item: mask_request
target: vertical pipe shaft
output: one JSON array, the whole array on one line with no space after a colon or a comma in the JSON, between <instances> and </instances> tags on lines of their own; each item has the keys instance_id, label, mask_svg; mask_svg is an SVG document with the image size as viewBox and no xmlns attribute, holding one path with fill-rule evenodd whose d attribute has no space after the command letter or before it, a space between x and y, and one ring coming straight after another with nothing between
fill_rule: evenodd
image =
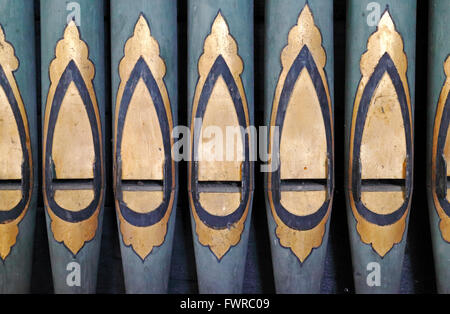
<instances>
[{"instance_id":1,"label":"vertical pipe shaft","mask_svg":"<svg viewBox=\"0 0 450 314\"><path fill-rule=\"evenodd\" d=\"M253 0L188 0L188 113L191 136L188 169L188 184L199 290L202 293L238 293L242 291L249 232L254 182L253 163L250 159L253 148L254 135L248 130L253 124L254 100L253 89L254 70L253 45ZM235 133L226 135L227 130Z\"/></svg>"},{"instance_id":2,"label":"vertical pipe shaft","mask_svg":"<svg viewBox=\"0 0 450 314\"><path fill-rule=\"evenodd\" d=\"M112 0L111 5L111 27L112 57L113 143L114 181L116 206L126 289L127 293L166 293L168 288L177 199L177 169L171 155L171 149L173 145L172 130L177 123L178 102L177 75L177 0L136 0L131 3L125 0ZM159 189L151 190L158 181ZM142 181L142 185L135 185L135 180ZM156 211L160 212L159 217L153 217Z\"/></svg>"},{"instance_id":3,"label":"vertical pipe shaft","mask_svg":"<svg viewBox=\"0 0 450 314\"><path fill-rule=\"evenodd\" d=\"M105 182L104 116L105 112L104 17L104 4L102 0L79 0L69 3L57 0L45 0L40 2L41 8L41 62L43 137L43 195L46 214L54 288L56 293L94 293L96 289L97 275L102 229Z\"/></svg>"},{"instance_id":4,"label":"vertical pipe shaft","mask_svg":"<svg viewBox=\"0 0 450 314\"><path fill-rule=\"evenodd\" d=\"M356 293L395 293L399 292L412 193L413 163L413 125L415 80L416 14L416 0L392 1L349 0L347 7L346 95L346 190L348 219Z\"/></svg>"},{"instance_id":5,"label":"vertical pipe shaft","mask_svg":"<svg viewBox=\"0 0 450 314\"><path fill-rule=\"evenodd\" d=\"M271 171L266 174L266 202L276 290L280 293L319 293L327 248L329 224L334 187L334 160L333 89L334 67L333 44L333 0L290 1L269 0L266 5L265 62L265 121L270 130L271 152L272 160L279 154L279 163L273 164Z\"/></svg>"},{"instance_id":6,"label":"vertical pipe shaft","mask_svg":"<svg viewBox=\"0 0 450 314\"><path fill-rule=\"evenodd\" d=\"M37 185L37 151L37 130L35 48L34 1L23 0L15 1L1 0L0 5L0 41L1 45L0 54L0 114L1 118L0 125L0 258L0 293L28 293L30 288L34 231L35 227L36 203L38 190Z\"/></svg>"},{"instance_id":7,"label":"vertical pipe shaft","mask_svg":"<svg viewBox=\"0 0 450 314\"><path fill-rule=\"evenodd\" d=\"M450 2L440 0L434 0L429 2L429 50L428 77L429 81L428 90L428 108L427 163L427 183L431 229L436 276L436 280L438 292L446 294L450 293L450 270L448 263L450 256L450 204L448 200L448 185L449 161L450 157L447 146L449 118L448 111L450 107L448 99L450 88L450 45L448 38L450 27L447 22L450 11Z\"/></svg>"}]
</instances>

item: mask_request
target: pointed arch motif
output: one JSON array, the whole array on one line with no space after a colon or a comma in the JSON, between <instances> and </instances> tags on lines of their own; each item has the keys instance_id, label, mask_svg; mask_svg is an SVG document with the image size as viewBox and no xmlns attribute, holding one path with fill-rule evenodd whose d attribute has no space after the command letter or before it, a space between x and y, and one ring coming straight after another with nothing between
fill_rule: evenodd
<instances>
[{"instance_id":1,"label":"pointed arch motif","mask_svg":"<svg viewBox=\"0 0 450 314\"><path fill-rule=\"evenodd\" d=\"M407 57L403 49L403 39L396 29L390 13L386 10L380 20L377 29L369 38L366 52L361 58L360 64L362 76L355 98L353 110L350 141L348 195L353 214L357 222L357 230L363 242L372 246L379 256L384 257L392 248L396 244L402 240L406 226L406 219L409 211L412 193L413 167L413 142L412 113L408 82L406 75L407 71ZM364 164L372 161L361 158L362 150L375 138L364 140L364 133L368 131L368 123L385 118L391 128L384 128L382 132L391 132L392 140L378 148L380 158L374 163L379 163L366 174L362 174L367 168ZM374 113L369 117L370 106L375 106L374 101L381 101L380 113ZM399 161L395 158L386 158L392 155L404 154L405 160ZM398 105L401 114L396 117L394 123L391 116L396 109ZM390 145L394 140L399 143L400 150L392 151L397 146ZM394 101L393 109L388 107L390 100ZM381 169L391 169L389 175ZM380 83L386 77L388 84ZM388 151L379 151L384 148Z\"/></svg>"},{"instance_id":2,"label":"pointed arch motif","mask_svg":"<svg viewBox=\"0 0 450 314\"><path fill-rule=\"evenodd\" d=\"M278 167L268 174L268 198L273 217L277 225L276 234L281 246L289 248L302 264L315 248L319 247L322 243L326 225L331 211L334 188L334 143L332 104L325 71L326 53L322 45L322 38L319 28L315 24L314 17L307 3L299 14L297 24L293 26L288 35L288 43L281 54L282 69L275 92L271 117L271 127L279 126L279 138L274 138L275 134L270 134L270 141L269 152L272 164L278 158ZM286 145L295 146L295 140L302 136L309 137L313 126L323 133L319 135L324 142L322 147L316 143L309 147L304 140L298 149L290 147L297 153L287 153L278 143L282 143L283 136L292 136ZM302 111L312 114L310 124L300 125L296 124L294 129L286 129L293 126L286 126L287 114L294 106L301 107L319 106L315 110L308 108ZM308 91L308 95L315 95L309 100L304 102L303 97L295 97L295 88L300 88L298 84ZM288 167L289 173L283 173L283 168L290 164L296 165ZM310 160L312 150L318 159Z\"/></svg>"},{"instance_id":3,"label":"pointed arch motif","mask_svg":"<svg viewBox=\"0 0 450 314\"><path fill-rule=\"evenodd\" d=\"M173 127L172 114L169 98L163 78L166 72L166 66L160 55L158 42L152 37L148 23L142 13L136 23L133 34L127 41L124 48L124 56L119 65L120 83L117 96L114 129L114 174L116 205L122 238L126 246L130 246L143 262L150 254L155 246L163 245L167 232L167 226L174 204L176 176L175 164L171 154L173 139L171 135ZM140 116L145 121L134 121L129 111L135 96L141 103L154 107L148 112L141 112ZM156 154L140 155L126 150L133 149L132 145L124 146L125 141L130 138L140 138L139 145L144 145L149 152L163 152ZM134 129L129 131L134 133L125 135L127 123L142 125L156 140L144 141L143 136L151 136L140 130ZM124 173L131 167L125 168L124 162L135 162L140 173ZM146 90L140 94L137 88L141 82ZM132 157L124 159L121 154L126 154ZM153 112L157 117L152 117Z\"/></svg>"},{"instance_id":4,"label":"pointed arch motif","mask_svg":"<svg viewBox=\"0 0 450 314\"><path fill-rule=\"evenodd\" d=\"M192 214L195 222L195 228L200 244L208 246L216 258L220 261L227 252L240 241L251 202L253 193L253 165L250 161L251 151L251 134L245 131L250 125L248 108L245 91L240 76L244 65L238 53L237 43L231 35L226 20L219 10L211 28L211 32L205 40L203 53L198 62L199 77L194 96L191 121L191 160L189 164L189 195ZM219 82L225 82L220 88L224 95L228 95L224 100L227 105L226 114L236 116L241 132L243 158L237 170L235 164L229 167L231 172L241 174L232 182L221 182L199 177L202 160L198 160L198 151L201 134L202 126L195 123L204 118L207 107L211 101L218 101L210 96ZM221 199L221 204L226 203L226 215L217 214L212 208L217 206L214 199ZM225 177L224 173L216 173L218 179ZM216 172L227 171L225 166L219 168Z\"/></svg>"},{"instance_id":5,"label":"pointed arch motif","mask_svg":"<svg viewBox=\"0 0 450 314\"><path fill-rule=\"evenodd\" d=\"M70 252L75 256L80 252L86 242L91 241L95 236L98 229L98 216L103 205L105 181L104 174L104 153L100 115L94 87L92 81L95 75L95 68L89 57L88 45L80 38L80 31L73 20L66 25L63 37L56 45L55 56L49 67L50 85L45 110L43 136L43 179L44 203L51 220L51 230L56 241L63 243ZM84 145L76 150L80 158L72 159L71 142ZM74 108L81 110L76 114Z\"/></svg>"}]
</instances>

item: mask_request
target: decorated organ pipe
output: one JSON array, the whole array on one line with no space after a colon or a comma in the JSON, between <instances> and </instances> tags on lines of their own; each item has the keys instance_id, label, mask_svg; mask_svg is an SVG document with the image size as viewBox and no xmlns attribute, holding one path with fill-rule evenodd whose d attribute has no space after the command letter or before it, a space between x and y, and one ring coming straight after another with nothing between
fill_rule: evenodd
<instances>
[{"instance_id":1,"label":"decorated organ pipe","mask_svg":"<svg viewBox=\"0 0 450 314\"><path fill-rule=\"evenodd\" d=\"M37 166L38 159L37 132L36 80L35 29L34 2L23 0L12 1L2 0L0 4L0 293L26 293L30 291L34 237L38 189Z\"/></svg>"},{"instance_id":2,"label":"decorated organ pipe","mask_svg":"<svg viewBox=\"0 0 450 314\"><path fill-rule=\"evenodd\" d=\"M265 71L265 122L268 127L270 164L266 175L265 190L269 231L276 291L280 293L319 293L327 249L328 235L334 188L334 133L333 110L333 79L334 67L333 44L333 0L290 1L269 0L266 4Z\"/></svg>"},{"instance_id":3,"label":"decorated organ pipe","mask_svg":"<svg viewBox=\"0 0 450 314\"><path fill-rule=\"evenodd\" d=\"M105 104L104 2L100 0L78 0L72 11L67 11L66 1L46 0L40 2L41 22L41 65L42 99L42 185L54 288L56 293L92 293L96 291L97 275L102 231L103 211L105 192L105 149L104 126Z\"/></svg>"},{"instance_id":4,"label":"decorated organ pipe","mask_svg":"<svg viewBox=\"0 0 450 314\"><path fill-rule=\"evenodd\" d=\"M253 135L251 129L253 122L254 101L253 88L254 71L253 66L253 0L188 0L188 116L191 135L188 168L188 188L195 256L197 268L199 293L238 293L242 292L251 216L254 185L254 176L252 152Z\"/></svg>"},{"instance_id":5,"label":"decorated organ pipe","mask_svg":"<svg viewBox=\"0 0 450 314\"><path fill-rule=\"evenodd\" d=\"M347 213L356 293L399 293L413 188L414 136L413 127L414 113L416 25L416 0L388 1L348 0L347 5L346 94L345 100L346 108L345 150Z\"/></svg>"},{"instance_id":6,"label":"decorated organ pipe","mask_svg":"<svg viewBox=\"0 0 450 314\"><path fill-rule=\"evenodd\" d=\"M450 168L448 164L450 160L450 138L449 133L450 105L450 44L447 38L450 30L447 19L450 13L450 2L441 0L434 0L429 2L429 51L428 74L429 83L428 98L427 168L428 172L427 181L429 213L436 277L436 284L438 293L450 294L450 269L449 265L450 255Z\"/></svg>"},{"instance_id":7,"label":"decorated organ pipe","mask_svg":"<svg viewBox=\"0 0 450 314\"><path fill-rule=\"evenodd\" d=\"M116 214L118 219L119 234L126 291L128 293L166 293L168 288L175 222L177 198L177 166L171 154L173 143L172 131L177 121L178 98L177 73L177 0L134 0L131 6L128 0L112 0L111 4L112 46L112 55L113 143L114 185Z\"/></svg>"}]
</instances>

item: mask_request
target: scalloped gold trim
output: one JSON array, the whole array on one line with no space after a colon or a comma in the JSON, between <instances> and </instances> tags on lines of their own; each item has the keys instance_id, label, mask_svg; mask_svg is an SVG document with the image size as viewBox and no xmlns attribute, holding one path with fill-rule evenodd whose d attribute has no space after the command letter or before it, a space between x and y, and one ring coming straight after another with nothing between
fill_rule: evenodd
<instances>
[{"instance_id":1,"label":"scalloped gold trim","mask_svg":"<svg viewBox=\"0 0 450 314\"><path fill-rule=\"evenodd\" d=\"M94 88L92 81L95 75L95 69L94 65L89 58L89 52L87 44L80 37L80 32L74 21L70 21L65 28L63 38L57 42L55 53L55 57L50 64L49 69L49 75L51 84L48 93L45 112L44 123L44 133L43 143L46 143L47 139L49 118L52 104L59 81L69 63L73 60L77 66L81 74L92 102L95 113L96 120L100 122L100 117L98 105ZM63 220L54 214L48 203L46 193L44 193L44 201L47 212L51 219L51 228L54 238L58 242L62 242L69 249L72 254L76 255L86 243L94 238L98 227L98 217L103 201L103 190L100 194L99 206L91 217L84 221L76 223L71 223ZM43 145L43 156L46 156L46 145ZM44 192L46 188L45 177L42 184ZM101 159L103 160L103 147L100 148ZM43 174L45 174L45 160L43 160ZM101 173L105 172L103 163L100 164L102 168ZM102 138L102 131L99 127L99 137ZM104 179L102 175L102 185Z\"/></svg>"},{"instance_id":2,"label":"scalloped gold trim","mask_svg":"<svg viewBox=\"0 0 450 314\"><path fill-rule=\"evenodd\" d=\"M315 23L313 15L307 3L302 10L298 18L297 24L292 27L288 35L288 43L283 50L281 54L282 71L280 75L276 89L272 108L271 121L271 126L275 126L276 119L281 93L285 83L286 78L291 67L296 58L304 46L307 46L315 62L325 88L330 111L331 123L330 127L333 131L333 125L330 93L324 69L326 62L326 53L322 43L322 36L320 30ZM329 217L332 206L332 201L329 206L328 212L321 222L313 229L303 231L292 229L285 225L276 213L273 201L271 186L272 173L268 172L268 197L272 215L277 225L276 234L280 242L281 246L291 249L300 261L304 262L311 253L313 249L321 246L325 232L325 227ZM269 147L269 156L272 156L272 147L274 140L274 134L270 134L271 144ZM334 142L334 134L332 131L332 142Z\"/></svg>"},{"instance_id":3,"label":"scalloped gold trim","mask_svg":"<svg viewBox=\"0 0 450 314\"><path fill-rule=\"evenodd\" d=\"M149 67L159 88L168 117L169 129L173 130L172 112L168 95L165 84L163 80L166 72L166 65L160 55L159 45L156 39L152 37L150 29L145 17L141 13L135 26L133 35L126 42L124 52L124 56L120 62L119 67L119 73L121 80L117 95L115 113L115 130L118 128L118 120L120 105L123 95L124 90L130 75L134 68L137 61L142 57ZM167 233L167 224L172 212L175 192L175 172L172 170L172 179L173 185L168 208L163 218L157 223L151 226L145 227L141 227L133 226L125 220L120 211L118 200L116 199L116 208L120 224L120 229L125 246L131 246L138 256L143 260L152 252L153 248L163 244ZM116 131L114 133L114 156L116 156L116 135ZM114 180L116 177L116 158L114 158ZM173 138L170 136L170 146L173 147ZM172 167L174 170L175 165L172 159Z\"/></svg>"},{"instance_id":4,"label":"scalloped gold trim","mask_svg":"<svg viewBox=\"0 0 450 314\"><path fill-rule=\"evenodd\" d=\"M238 88L238 91L241 96L247 127L249 124L248 106L244 89L240 76L243 71L243 62L238 53L238 47L237 43L230 33L227 23L221 12L219 12L216 17L212 25L210 33L205 40L203 54L199 57L198 66L199 77L195 92L193 103L191 125L191 134L194 134L194 119L201 93L207 77L217 57L221 55L229 68ZM219 260L227 253L231 246L237 245L240 241L248 214L250 198L244 213L239 221L228 228L219 230L210 228L200 220L196 212L191 193L191 161L189 161L189 181L188 186L191 210L195 223L195 230L201 244L210 248L213 253ZM193 148L193 139L191 135L191 142L190 147ZM249 135L249 141L251 144L250 133ZM252 153L250 150L250 157Z\"/></svg>"},{"instance_id":5,"label":"scalloped gold trim","mask_svg":"<svg viewBox=\"0 0 450 314\"><path fill-rule=\"evenodd\" d=\"M400 33L396 30L395 25L388 10L386 10L380 20L376 31L369 37L367 45L367 50L362 56L360 62L360 66L362 77L358 87L354 103L352 121L352 126L355 125L359 106L365 88L379 61L385 53L388 53L396 67L406 94L407 103L409 110L409 116L411 128L410 132L413 134L413 129L411 105L408 81L406 75L408 67L407 55L404 51L404 44ZM371 245L377 254L383 257L387 254L394 245L401 242L406 226L406 221L409 211L409 204L408 209L400 220L391 225L384 226L380 226L370 223L358 214L351 190L349 190L349 198L353 214L357 222L357 231L363 243ZM349 187L351 187L353 151L355 132L354 127L351 130L349 164Z\"/></svg>"},{"instance_id":6,"label":"scalloped gold trim","mask_svg":"<svg viewBox=\"0 0 450 314\"><path fill-rule=\"evenodd\" d=\"M24 125L26 138L26 145L29 152L30 178L30 182L33 182L33 164L30 138L28 120L24 104L16 81L13 72L19 68L19 61L15 54L13 45L6 41L6 40L3 28L0 24L0 62L18 105ZM20 216L15 219L15 220L0 224L0 259L5 260L11 252L12 247L16 244L18 233L19 235L19 224L27 213L30 204L33 187L31 183L30 190L30 196L23 211Z\"/></svg>"}]
</instances>

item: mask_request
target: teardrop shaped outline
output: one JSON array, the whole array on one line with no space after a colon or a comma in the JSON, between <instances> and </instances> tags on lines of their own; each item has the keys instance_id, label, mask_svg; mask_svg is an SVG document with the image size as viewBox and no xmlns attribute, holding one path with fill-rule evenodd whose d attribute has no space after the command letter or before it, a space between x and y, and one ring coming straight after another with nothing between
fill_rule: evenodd
<instances>
[{"instance_id":1,"label":"teardrop shaped outline","mask_svg":"<svg viewBox=\"0 0 450 314\"><path fill-rule=\"evenodd\" d=\"M102 162L100 131L100 123L97 119L92 101L82 76L74 60L71 60L66 67L60 78L53 97L48 122L46 145L45 149L46 153L44 164L45 193L48 205L54 214L64 221L72 223L76 223L87 220L94 214L101 204L103 183ZM65 209L59 206L54 199L54 191L52 182L53 178L52 166L52 150L55 127L61 105L69 86L72 81L75 85L83 102L90 123L93 139L95 158L93 172L93 181L94 197L90 204L85 208L79 211L73 211Z\"/></svg>"},{"instance_id":2,"label":"teardrop shaped outline","mask_svg":"<svg viewBox=\"0 0 450 314\"><path fill-rule=\"evenodd\" d=\"M450 219L450 203L447 199L448 190L447 175L447 165L444 154L450 118L450 55L447 55L443 65L446 78L440 92L435 115L433 128L432 149L432 153L431 157L432 161L431 176L431 189L432 199L437 213L440 219L439 227L442 238L445 242L450 243L450 238L448 235L447 226Z\"/></svg>"},{"instance_id":3,"label":"teardrop shaped outline","mask_svg":"<svg viewBox=\"0 0 450 314\"><path fill-rule=\"evenodd\" d=\"M252 166L249 160L249 140L248 133L241 134L244 138L245 159L242 164L241 195L241 201L238 208L230 214L225 216L220 216L212 215L203 208L199 200L198 181L198 165L196 153L198 149L195 146L191 153L192 160L191 165L191 189L192 199L195 210L201 221L211 228L216 229L224 229L240 220L246 211L250 197L250 186L253 186L253 178L251 168ZM222 55L219 55L212 66L203 86L198 103L197 110L195 114L195 118L203 118L209 100L213 89L219 77L222 76L227 86L234 104L240 126L247 127L242 99L235 81L231 72ZM194 143L199 143L200 133L200 127L196 126L193 133Z\"/></svg>"},{"instance_id":4,"label":"teardrop shaped outline","mask_svg":"<svg viewBox=\"0 0 450 314\"><path fill-rule=\"evenodd\" d=\"M281 182L280 175L280 166L275 171L270 174L271 177L270 182L271 183L270 190L272 194L273 206L278 216L285 225L292 229L303 231L312 229L318 226L327 215L334 192L334 163L331 123L330 108L331 104L329 104L325 87L313 57L310 52L308 47L305 45L298 54L287 74L280 97L276 118L275 125L279 126L279 142L281 141L282 131L287 107L298 78L304 68L307 70L312 80L316 93L318 97L324 121L326 135L328 163L327 188L328 191L326 200L320 208L312 214L303 216L295 215L286 210L281 203L281 191L280 186Z\"/></svg>"},{"instance_id":5,"label":"teardrop shaped outline","mask_svg":"<svg viewBox=\"0 0 450 314\"><path fill-rule=\"evenodd\" d=\"M175 188L174 175L174 165L172 161L170 140L171 134L167 114L161 94L157 83L151 71L142 56L141 56L136 63L125 86L119 109L116 146L116 163L117 167L116 188L116 196L118 201L121 214L128 223L138 227L147 227L158 223L165 215L169 207L171 196ZM121 148L123 132L123 128L129 105L138 82L142 78L152 98L157 114L162 134L165 158L163 180L163 202L155 209L147 213L139 213L129 208L123 200L123 195L121 185L122 180L121 175Z\"/></svg>"},{"instance_id":6,"label":"teardrop shaped outline","mask_svg":"<svg viewBox=\"0 0 450 314\"><path fill-rule=\"evenodd\" d=\"M0 85L3 89L10 105L18 128L23 156L22 171L22 178L21 182L22 190L22 197L19 203L13 208L7 211L0 211L0 224L6 223L14 220L20 217L23 212L27 209L31 198L33 185L31 181L33 176L32 173L33 170L31 166L31 152L25 144L31 140L28 138L26 128L22 114L20 110L19 105L5 73L2 65L0 65Z\"/></svg>"},{"instance_id":7,"label":"teardrop shaped outline","mask_svg":"<svg viewBox=\"0 0 450 314\"><path fill-rule=\"evenodd\" d=\"M354 138L352 168L350 176L351 190L356 209L360 215L370 223L380 226L385 226L394 224L402 218L409 207L410 200L412 195L413 172L412 155L412 139L410 118L410 114L405 90L401 79L397 69L392 59L386 51L380 59L364 89L359 105L355 125L353 125L355 137ZM377 88L380 81L386 72L392 81L400 104L405 130L407 161L405 185L406 189L405 193L406 197L402 205L395 211L389 214L377 214L366 207L361 200L361 191L357 188L361 182L360 163L360 151L365 123L368 111L373 95Z\"/></svg>"},{"instance_id":8,"label":"teardrop shaped outline","mask_svg":"<svg viewBox=\"0 0 450 314\"><path fill-rule=\"evenodd\" d=\"M442 170L444 165L443 164L443 159L439 158L439 156L443 156L446 142L447 133L449 125L450 119L450 94L448 94L444 107L444 109L441 117L439 131L437 139L437 146L435 149L437 150L435 164L435 171L434 175L435 179L435 182L439 182L439 175L437 169ZM433 192L436 196L442 209L446 215L450 217L450 204L445 197L448 192L446 188L444 197L440 197L438 192L438 185L434 184Z\"/></svg>"}]
</instances>

